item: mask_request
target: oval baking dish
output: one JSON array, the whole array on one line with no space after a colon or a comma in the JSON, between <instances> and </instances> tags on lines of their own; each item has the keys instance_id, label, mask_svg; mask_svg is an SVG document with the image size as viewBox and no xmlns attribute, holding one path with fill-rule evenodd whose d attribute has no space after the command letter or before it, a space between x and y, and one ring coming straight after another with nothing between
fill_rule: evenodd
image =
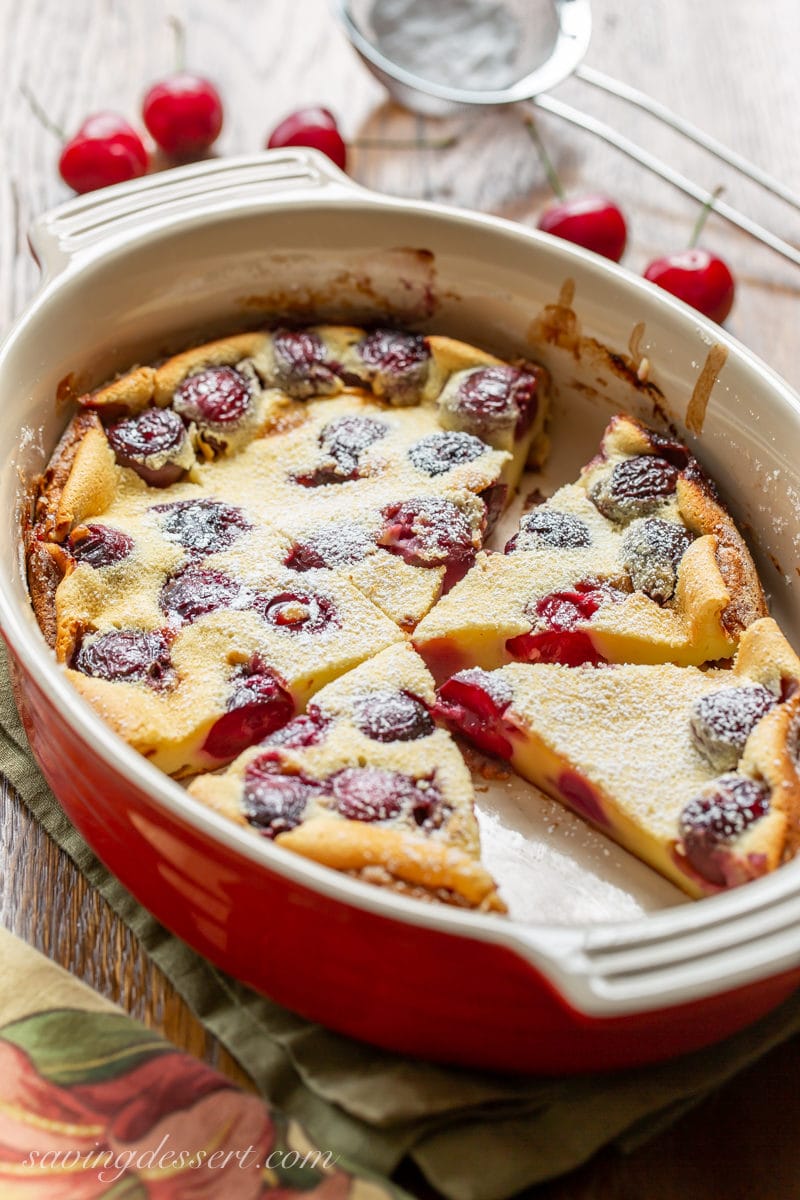
<instances>
[{"instance_id":1,"label":"oval baking dish","mask_svg":"<svg viewBox=\"0 0 800 1200\"><path fill-rule=\"evenodd\" d=\"M613 411L670 423L717 479L740 525L748 530L766 586L790 636L800 578L795 570L800 472L791 452L800 442L800 401L785 383L728 336L646 283L578 248L501 220L367 193L313 152L287 151L188 166L71 201L40 220L31 240L45 273L41 290L9 335L0 358L4 410L0 622L9 650L15 694L34 753L66 813L104 862L159 919L219 966L285 1005L342 1032L406 1053L496 1069L559 1071L621 1066L668 1057L723 1037L778 1004L800 980L800 862L789 863L769 877L697 904L679 904L667 886L624 913L566 911L557 922L546 904L511 919L423 904L335 873L250 835L204 808L117 738L70 687L39 632L27 595L19 534L29 482L41 471L68 417L68 400L120 370L205 337L280 318L364 321L382 318L463 338L504 356L525 355L549 367L555 389L554 445L566 478L588 457Z\"/></svg>"}]
</instances>

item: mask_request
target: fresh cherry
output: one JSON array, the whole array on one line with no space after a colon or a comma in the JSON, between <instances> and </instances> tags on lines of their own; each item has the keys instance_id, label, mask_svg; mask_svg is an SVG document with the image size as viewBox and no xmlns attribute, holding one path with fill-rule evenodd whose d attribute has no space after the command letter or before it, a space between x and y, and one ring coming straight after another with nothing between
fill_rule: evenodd
<instances>
[{"instance_id":1,"label":"fresh cherry","mask_svg":"<svg viewBox=\"0 0 800 1200\"><path fill-rule=\"evenodd\" d=\"M387 689L370 693L358 699L354 704L353 713L354 722L360 731L373 740L384 743L416 740L432 733L435 727L427 708L419 698L408 692Z\"/></svg>"},{"instance_id":2,"label":"fresh cherry","mask_svg":"<svg viewBox=\"0 0 800 1200\"><path fill-rule=\"evenodd\" d=\"M732 310L735 294L735 283L729 268L721 258L700 247L691 247L651 261L644 272L644 277L716 322L722 323Z\"/></svg>"},{"instance_id":3,"label":"fresh cherry","mask_svg":"<svg viewBox=\"0 0 800 1200\"><path fill-rule=\"evenodd\" d=\"M644 277L720 324L725 320L732 308L735 294L735 282L727 264L717 256L698 246L698 239L718 197L723 189L718 186L705 202L698 217L687 248L651 261L644 272Z\"/></svg>"},{"instance_id":4,"label":"fresh cherry","mask_svg":"<svg viewBox=\"0 0 800 1200\"><path fill-rule=\"evenodd\" d=\"M252 761L246 769L244 781L244 807L246 819L266 836L272 838L297 826L301 821L308 800L315 792L320 790L318 786L300 776L280 773L280 764L272 754L268 753Z\"/></svg>"},{"instance_id":5,"label":"fresh cherry","mask_svg":"<svg viewBox=\"0 0 800 1200\"><path fill-rule=\"evenodd\" d=\"M59 172L63 180L78 193L84 193L139 177L147 171L148 157L144 144L136 131L124 118L113 112L101 112L88 116L76 133L63 147L59 160Z\"/></svg>"},{"instance_id":6,"label":"fresh cherry","mask_svg":"<svg viewBox=\"0 0 800 1200\"><path fill-rule=\"evenodd\" d=\"M151 487L167 487L182 477L186 469L178 460L182 455L187 444L186 428L177 413L167 408L149 407L138 414L115 423L108 428L107 437L119 465L132 469Z\"/></svg>"},{"instance_id":7,"label":"fresh cherry","mask_svg":"<svg viewBox=\"0 0 800 1200\"><path fill-rule=\"evenodd\" d=\"M145 126L155 142L169 156L180 159L187 159L200 155L212 145L220 133L223 122L223 107L219 93L212 83L200 75L186 71L180 71L151 86L144 98L142 112Z\"/></svg>"},{"instance_id":8,"label":"fresh cherry","mask_svg":"<svg viewBox=\"0 0 800 1200\"><path fill-rule=\"evenodd\" d=\"M766 785L748 777L732 773L721 776L708 785L684 807L679 820L679 831L684 852L689 862L703 878L716 885L725 886L737 881L743 865L733 862L729 847L753 823L767 814L770 808L770 791Z\"/></svg>"},{"instance_id":9,"label":"fresh cherry","mask_svg":"<svg viewBox=\"0 0 800 1200\"><path fill-rule=\"evenodd\" d=\"M245 378L231 366L211 366L183 380L174 392L173 407L184 419L206 425L223 428L239 423L247 411L251 400L250 388Z\"/></svg>"},{"instance_id":10,"label":"fresh cherry","mask_svg":"<svg viewBox=\"0 0 800 1200\"><path fill-rule=\"evenodd\" d=\"M117 564L126 558L132 551L134 544L133 538L123 531L106 525L92 523L87 525L77 527L71 534L68 540L68 548L73 558L79 563L86 564L94 569Z\"/></svg>"},{"instance_id":11,"label":"fresh cherry","mask_svg":"<svg viewBox=\"0 0 800 1200\"><path fill-rule=\"evenodd\" d=\"M693 705L690 721L693 738L696 746L714 769L722 771L735 769L750 734L757 724L778 702L777 697L762 685L754 684L740 687L726 687L702 697Z\"/></svg>"},{"instance_id":12,"label":"fresh cherry","mask_svg":"<svg viewBox=\"0 0 800 1200\"><path fill-rule=\"evenodd\" d=\"M170 617L182 624L190 623L202 616L224 607L231 607L242 599L243 587L221 571L201 568L190 565L168 579L162 588L160 596L160 608Z\"/></svg>"},{"instance_id":13,"label":"fresh cherry","mask_svg":"<svg viewBox=\"0 0 800 1200\"><path fill-rule=\"evenodd\" d=\"M616 262L620 260L624 252L627 239L627 229L624 217L618 206L606 196L601 194L591 194L561 200L545 209L540 216L537 223L540 230L581 246Z\"/></svg>"},{"instance_id":14,"label":"fresh cherry","mask_svg":"<svg viewBox=\"0 0 800 1200\"><path fill-rule=\"evenodd\" d=\"M446 473L454 467L474 461L490 449L483 441L468 432L446 431L428 435L412 445L408 451L408 457L416 468L431 477Z\"/></svg>"},{"instance_id":15,"label":"fresh cherry","mask_svg":"<svg viewBox=\"0 0 800 1200\"><path fill-rule=\"evenodd\" d=\"M144 682L156 688L167 683L172 674L168 637L162 631L148 631L133 629L122 629L99 635L91 640L81 640L72 659L71 666L85 675L114 682Z\"/></svg>"},{"instance_id":16,"label":"fresh cherry","mask_svg":"<svg viewBox=\"0 0 800 1200\"><path fill-rule=\"evenodd\" d=\"M453 728L467 737L483 752L508 760L514 751L501 718L513 699L512 689L500 675L487 672L479 668L471 668L458 673L445 682L438 691L434 714L444 720Z\"/></svg>"},{"instance_id":17,"label":"fresh cherry","mask_svg":"<svg viewBox=\"0 0 800 1200\"><path fill-rule=\"evenodd\" d=\"M258 742L290 721L296 711L293 700L272 669L265 665L257 656L237 670L233 678L233 687L227 702L227 712L214 723L206 738L203 749L210 757L222 761L230 760L246 748Z\"/></svg>"},{"instance_id":18,"label":"fresh cherry","mask_svg":"<svg viewBox=\"0 0 800 1200\"><path fill-rule=\"evenodd\" d=\"M230 547L237 538L252 527L240 508L205 497L194 500L179 501L153 506L152 511L159 513L162 531L167 539L178 544L192 554L212 554Z\"/></svg>"},{"instance_id":19,"label":"fresh cherry","mask_svg":"<svg viewBox=\"0 0 800 1200\"><path fill-rule=\"evenodd\" d=\"M340 134L335 117L327 108L315 106L297 110L288 115L274 128L267 141L267 148L271 149L292 146L304 146L316 149L328 156L342 171L346 170L347 156L346 145Z\"/></svg>"},{"instance_id":20,"label":"fresh cherry","mask_svg":"<svg viewBox=\"0 0 800 1200\"><path fill-rule=\"evenodd\" d=\"M528 115L525 124L557 201L543 211L537 223L539 229L590 250L618 262L624 251L627 239L626 221L618 206L604 194L593 194L567 198L534 119Z\"/></svg>"}]
</instances>

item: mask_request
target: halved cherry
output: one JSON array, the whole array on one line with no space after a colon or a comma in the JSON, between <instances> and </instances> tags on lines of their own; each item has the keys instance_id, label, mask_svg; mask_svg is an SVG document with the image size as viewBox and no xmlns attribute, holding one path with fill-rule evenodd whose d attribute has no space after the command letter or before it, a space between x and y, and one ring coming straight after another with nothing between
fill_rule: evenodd
<instances>
[{"instance_id":1,"label":"halved cherry","mask_svg":"<svg viewBox=\"0 0 800 1200\"><path fill-rule=\"evenodd\" d=\"M345 768L333 776L329 781L333 801L338 812L347 819L366 822L387 821L403 813L413 817L417 824L421 825L431 818L441 799L440 793L431 780L417 780L404 773L383 768L366 766Z\"/></svg>"},{"instance_id":2,"label":"halved cherry","mask_svg":"<svg viewBox=\"0 0 800 1200\"><path fill-rule=\"evenodd\" d=\"M282 592L274 595L258 595L251 606L274 628L292 635L320 633L331 624L339 624L335 603L327 596L311 593Z\"/></svg>"},{"instance_id":3,"label":"halved cherry","mask_svg":"<svg viewBox=\"0 0 800 1200\"><path fill-rule=\"evenodd\" d=\"M210 757L220 761L230 760L246 748L259 742L275 730L286 724L295 715L294 701L275 672L256 655L249 662L238 668L232 679L232 688L227 704L228 711L213 724L205 740L203 749Z\"/></svg>"},{"instance_id":4,"label":"halved cherry","mask_svg":"<svg viewBox=\"0 0 800 1200\"><path fill-rule=\"evenodd\" d=\"M503 717L513 698L512 689L500 676L475 667L455 674L439 688L434 714L444 720L453 729L463 734L485 753L505 759L511 758L513 749Z\"/></svg>"},{"instance_id":5,"label":"halved cherry","mask_svg":"<svg viewBox=\"0 0 800 1200\"><path fill-rule=\"evenodd\" d=\"M456 504L442 497L425 497L392 503L383 509L384 527L377 542L391 553L398 555L411 565L426 567L446 566L443 590L447 590L465 574L474 561L476 550L476 537L466 515Z\"/></svg>"},{"instance_id":6,"label":"halved cherry","mask_svg":"<svg viewBox=\"0 0 800 1200\"><path fill-rule=\"evenodd\" d=\"M770 811L770 789L766 784L736 773L719 776L686 805L680 817L679 826L682 847L689 862L702 878L717 886L729 886L748 877L746 864L738 862L733 850L733 843L754 823Z\"/></svg>"},{"instance_id":7,"label":"halved cherry","mask_svg":"<svg viewBox=\"0 0 800 1200\"><path fill-rule=\"evenodd\" d=\"M191 623L200 617L224 607L232 607L247 594L241 584L223 572L189 565L168 579L163 586L159 598L160 607L169 617L181 624Z\"/></svg>"},{"instance_id":8,"label":"halved cherry","mask_svg":"<svg viewBox=\"0 0 800 1200\"><path fill-rule=\"evenodd\" d=\"M516 660L527 662L554 662L570 666L592 663L597 664L605 661L586 632L575 627L588 621L606 600L620 600L624 594L606 585L599 585L588 582L580 582L572 589L548 594L537 601L533 608L534 626L532 631L507 640L506 649Z\"/></svg>"},{"instance_id":9,"label":"halved cherry","mask_svg":"<svg viewBox=\"0 0 800 1200\"><path fill-rule=\"evenodd\" d=\"M304 540L295 543L284 561L286 566L297 571L304 571L323 568L337 568L361 561L375 546L374 539L360 526L352 522L342 522L328 526L324 526Z\"/></svg>"}]
</instances>

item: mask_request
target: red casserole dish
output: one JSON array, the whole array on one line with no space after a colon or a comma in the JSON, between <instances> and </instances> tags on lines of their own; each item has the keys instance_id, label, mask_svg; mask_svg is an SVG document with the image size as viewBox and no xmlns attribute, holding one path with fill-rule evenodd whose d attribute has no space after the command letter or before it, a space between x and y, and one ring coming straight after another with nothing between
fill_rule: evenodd
<instances>
[{"instance_id":1,"label":"red casserole dish","mask_svg":"<svg viewBox=\"0 0 800 1200\"><path fill-rule=\"evenodd\" d=\"M44 643L30 606L22 563L20 527L29 482L41 471L68 417L67 400L133 363L269 317L361 321L382 317L470 340L504 356L523 355L544 362L555 381L554 475L569 478L589 455L612 411L668 418L718 480L739 522L750 529L764 580L790 636L798 587L795 498L800 476L792 450L800 444L800 400L783 381L718 329L637 278L576 247L498 219L375 195L358 187L314 152L288 151L190 166L74 200L40 220L31 241L46 275L40 292L8 337L0 358L4 403L0 624L9 647L16 696L35 755L68 816L111 870L162 922L225 970L281 1003L334 1029L404 1053L495 1069L553 1072L615 1067L666 1058L723 1037L778 1004L800 981L800 862L743 888L693 904L570 818L550 837L553 809L536 800L522 820L510 817L515 805L488 797L482 819L489 864L501 878L510 866L511 919L429 906L329 871L237 828L200 805L117 738L72 689ZM711 356L710 394L697 381Z\"/></svg>"}]
</instances>

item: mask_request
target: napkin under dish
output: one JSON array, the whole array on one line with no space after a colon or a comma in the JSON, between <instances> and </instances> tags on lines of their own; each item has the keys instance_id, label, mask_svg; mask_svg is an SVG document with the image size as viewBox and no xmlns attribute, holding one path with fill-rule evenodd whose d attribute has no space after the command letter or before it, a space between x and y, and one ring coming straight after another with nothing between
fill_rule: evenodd
<instances>
[{"instance_id":1,"label":"napkin under dish","mask_svg":"<svg viewBox=\"0 0 800 1200\"><path fill-rule=\"evenodd\" d=\"M266 1101L303 1125L318 1146L332 1147L350 1162L387 1177L408 1157L448 1200L503 1200L524 1188L575 1168L611 1142L627 1150L642 1143L773 1047L800 1030L800 992L755 1025L720 1044L663 1064L616 1073L564 1078L512 1077L410 1061L333 1033L296 1016L226 976L163 928L103 867L67 819L32 759L11 695L5 659L0 648L0 768L32 813L136 936L199 1019L245 1069Z\"/></svg>"}]
</instances>

